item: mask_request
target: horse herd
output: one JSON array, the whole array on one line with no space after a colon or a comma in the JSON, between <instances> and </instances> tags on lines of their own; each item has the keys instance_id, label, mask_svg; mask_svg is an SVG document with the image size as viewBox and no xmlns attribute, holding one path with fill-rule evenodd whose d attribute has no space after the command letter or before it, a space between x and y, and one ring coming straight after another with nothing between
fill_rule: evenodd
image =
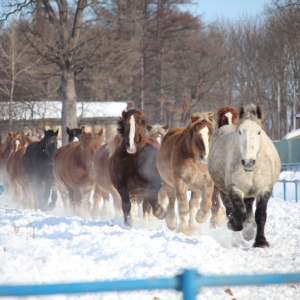
<instances>
[{"instance_id":1,"label":"horse herd","mask_svg":"<svg viewBox=\"0 0 300 300\"><path fill-rule=\"evenodd\" d=\"M4 144L0 149L0 179L3 183L6 191L12 194L14 202L21 204L25 208L40 209L44 211L53 209L57 200L57 188L61 195L65 212L85 218L90 216L95 220L106 220L111 218L109 194L111 194L115 211L115 218L124 218L124 224L131 226L132 220L136 218L134 204L138 204L140 214L147 220L153 215L160 220L165 218L168 228L190 235L197 230L197 223L204 223L211 214L210 225L217 228L224 209L220 204L220 197L225 208L228 220L227 227L234 231L241 231L244 239L251 240L255 237L254 247L265 247L269 245L265 237L264 231L267 215L267 204L280 171L280 159L274 146L262 128L262 109L259 104L236 108L230 106L222 107L217 114L217 129L212 112L203 112L193 114L187 127L178 127L168 131L169 125L151 125L146 122L143 111L138 109L123 111L117 123L117 134L109 143L102 145L101 140L104 130L87 132L83 128L67 129L69 136L69 144L57 148L57 139L58 131L45 130L43 138L33 138L21 133L9 133ZM179 225L175 211L176 198L178 206ZM253 215L253 203L256 198L256 211ZM191 191L191 197L188 202L187 191ZM93 191L93 205L89 200ZM51 194L51 203L47 203Z\"/></svg>"}]
</instances>

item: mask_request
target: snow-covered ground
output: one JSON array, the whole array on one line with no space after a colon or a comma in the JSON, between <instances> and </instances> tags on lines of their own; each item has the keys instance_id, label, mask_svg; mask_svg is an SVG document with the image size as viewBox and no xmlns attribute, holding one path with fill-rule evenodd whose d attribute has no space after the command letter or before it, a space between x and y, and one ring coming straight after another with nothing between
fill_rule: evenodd
<instances>
[{"instance_id":1,"label":"snow-covered ground","mask_svg":"<svg viewBox=\"0 0 300 300\"><path fill-rule=\"evenodd\" d=\"M194 268L204 275L256 274L300 272L300 204L294 201L294 184L288 186L288 201L282 201L282 183L277 183L274 190L274 198L270 199L268 207L268 218L265 232L271 247L264 249L251 248L251 244L232 236L232 232L227 229L225 219L220 229L210 229L208 222L199 226L199 232L190 237L168 230L164 221L154 220L147 226L143 225L142 221L130 229L123 226L122 222L97 222L75 218L67 218L62 215L62 204L60 199L54 212L46 213L16 209L8 198L0 195L0 284L32 284L95 281L122 279L139 279L161 277L170 277L180 273L185 268ZM198 299L300 299L300 285L288 284L287 285L230 287L233 296L224 291L229 287L204 288L198 294ZM162 291L148 291L76 295L64 295L21 298L24 299L61 299L143 300L171 300L182 299L181 293L168 290ZM280 178L293 179L300 178L300 173L284 172Z\"/></svg>"}]
</instances>

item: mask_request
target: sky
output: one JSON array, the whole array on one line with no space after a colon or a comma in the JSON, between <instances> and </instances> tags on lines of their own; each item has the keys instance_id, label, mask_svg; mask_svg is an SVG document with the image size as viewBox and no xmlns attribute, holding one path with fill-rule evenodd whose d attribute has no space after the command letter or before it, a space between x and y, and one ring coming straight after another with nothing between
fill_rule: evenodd
<instances>
[{"instance_id":1,"label":"sky","mask_svg":"<svg viewBox=\"0 0 300 300\"><path fill-rule=\"evenodd\" d=\"M270 3L271 0L218 0L193 0L195 4L191 5L185 5L183 9L187 9L194 15L198 15L202 14L205 21L212 21L219 17L227 18L233 21L238 19L243 16L248 15L255 15L263 12L265 2L266 3Z\"/></svg>"}]
</instances>

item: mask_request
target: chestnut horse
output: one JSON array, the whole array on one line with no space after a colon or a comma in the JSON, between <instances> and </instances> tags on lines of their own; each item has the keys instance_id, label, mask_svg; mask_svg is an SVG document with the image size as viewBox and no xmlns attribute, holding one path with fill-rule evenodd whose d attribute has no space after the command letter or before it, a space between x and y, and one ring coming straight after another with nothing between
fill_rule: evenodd
<instances>
[{"instance_id":1,"label":"chestnut horse","mask_svg":"<svg viewBox=\"0 0 300 300\"><path fill-rule=\"evenodd\" d=\"M52 157L54 153L57 149L57 141L58 129L55 133L53 130L44 130L44 137L40 141L31 143L26 149L25 153L23 157L23 163L24 169L28 176L29 177L30 185L34 198L34 206L35 210L40 209L44 211L48 210L52 210L55 206L57 199L57 187L54 178L52 170ZM48 206L48 200L52 189L51 202Z\"/></svg>"},{"instance_id":2,"label":"chestnut horse","mask_svg":"<svg viewBox=\"0 0 300 300\"><path fill-rule=\"evenodd\" d=\"M267 247L269 245L265 237L264 231L267 215L267 205L268 201L271 196L273 187L277 180L281 169L280 159L277 151L270 139L262 128L262 108L258 105L246 108L242 105L239 111L239 121L236 126L225 126L216 131L212 137L211 148L208 160L208 165L209 171L217 187L220 189L222 201L226 208L226 212L228 219L227 227L234 231L242 231L243 237L247 240L251 240L254 236L257 229L254 247ZM253 214L253 203L256 198L256 202L255 221Z\"/></svg>"},{"instance_id":3,"label":"chestnut horse","mask_svg":"<svg viewBox=\"0 0 300 300\"><path fill-rule=\"evenodd\" d=\"M144 130L145 126L144 111L133 108L132 110L124 111L118 121L118 132L122 138L121 143L117 148L109 160L109 167L110 177L112 182L120 195L122 199L122 207L124 215L124 224L131 226L131 219L130 215L131 205L130 198L133 196L141 196L146 197L152 208L153 215L160 219L165 218L165 211L158 202L158 194L162 182L156 166L156 161L159 145L154 139L146 135Z\"/></svg>"},{"instance_id":4,"label":"chestnut horse","mask_svg":"<svg viewBox=\"0 0 300 300\"><path fill-rule=\"evenodd\" d=\"M222 127L226 125L235 125L237 122L239 118L238 110L234 107L230 106L226 106L224 107L219 109L217 113L217 124L218 128ZM220 226L219 222L219 218L214 218L219 215L216 213L220 212L222 212L222 216L224 214L223 210L221 211L220 210L220 190L216 187L218 186L214 185L214 189L212 197L212 207L211 211L213 216L211 222L212 227L218 227Z\"/></svg>"},{"instance_id":5,"label":"chestnut horse","mask_svg":"<svg viewBox=\"0 0 300 300\"><path fill-rule=\"evenodd\" d=\"M34 141L34 140L38 141L42 138L34 137L30 137L22 133L21 141L16 152L12 153L7 162L6 166L8 177L11 183L13 190L13 201L23 205L23 208L27 208L32 209L33 207L33 196L31 191L30 186L29 178L24 169L23 162L23 157L26 151L26 147Z\"/></svg>"},{"instance_id":6,"label":"chestnut horse","mask_svg":"<svg viewBox=\"0 0 300 300\"><path fill-rule=\"evenodd\" d=\"M83 128L81 141L72 142L59 148L53 155L53 173L58 185L65 187L68 192L68 195L70 203L74 209L74 213L83 219L88 213L90 195L94 187L94 165L95 153L101 145L101 137L103 134L103 129L100 129L98 133L94 132L86 132ZM66 211L67 207L69 203L64 203Z\"/></svg>"},{"instance_id":7,"label":"chestnut horse","mask_svg":"<svg viewBox=\"0 0 300 300\"><path fill-rule=\"evenodd\" d=\"M205 113L197 113L192 115L190 124L185 128L179 127L173 129L167 133L163 140L157 159L157 166L160 174L167 187L169 196L169 202L167 210L166 220L167 226L171 229L175 229L177 225L177 220L174 208L175 200L177 197L180 223L176 231L189 235L197 228L196 219L199 223L203 223L208 218L212 204L212 196L214 184L209 174L206 162L209 151L209 143L214 127L213 113L203 112ZM187 195L188 190L192 190L191 199L188 206ZM200 208L198 211L199 198L202 197ZM188 214L190 214L189 224L188 222Z\"/></svg>"}]
</instances>

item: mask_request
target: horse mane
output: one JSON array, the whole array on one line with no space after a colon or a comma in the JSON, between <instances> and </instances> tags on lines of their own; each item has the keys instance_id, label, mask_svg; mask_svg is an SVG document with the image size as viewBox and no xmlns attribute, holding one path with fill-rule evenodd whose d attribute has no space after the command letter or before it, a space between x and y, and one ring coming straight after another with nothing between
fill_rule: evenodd
<instances>
[{"instance_id":1,"label":"horse mane","mask_svg":"<svg viewBox=\"0 0 300 300\"><path fill-rule=\"evenodd\" d=\"M119 147L122 141L122 137L118 132L114 137L113 139L108 142L107 147L109 151L109 158L112 157L112 156L117 148Z\"/></svg>"},{"instance_id":2,"label":"horse mane","mask_svg":"<svg viewBox=\"0 0 300 300\"><path fill-rule=\"evenodd\" d=\"M163 126L159 124L154 124L149 132L149 134L150 136L156 133L160 133L161 135L165 136L165 135L167 132L167 130L163 128Z\"/></svg>"},{"instance_id":3,"label":"horse mane","mask_svg":"<svg viewBox=\"0 0 300 300\"><path fill-rule=\"evenodd\" d=\"M208 125L209 131L212 132L215 126L215 121L213 117L214 112L200 112L193 114L191 117L191 122L189 126L190 127L192 127L198 123L203 122L201 121L206 121Z\"/></svg>"},{"instance_id":4,"label":"horse mane","mask_svg":"<svg viewBox=\"0 0 300 300\"><path fill-rule=\"evenodd\" d=\"M145 124L146 122L145 118L143 116L143 111L137 108L135 108L127 111L123 110L122 115L117 121L117 125L118 125L117 129L118 135L119 133L122 137L124 136L125 124L125 119L127 119L129 115L138 114L140 114L142 118L142 123Z\"/></svg>"},{"instance_id":5,"label":"horse mane","mask_svg":"<svg viewBox=\"0 0 300 300\"><path fill-rule=\"evenodd\" d=\"M224 115L229 112L232 114L232 120L234 125L237 119L238 121L239 115L239 114L238 110L234 107L228 105L224 107L219 109L217 113L217 118L218 128L222 127L221 126L221 116Z\"/></svg>"}]
</instances>

